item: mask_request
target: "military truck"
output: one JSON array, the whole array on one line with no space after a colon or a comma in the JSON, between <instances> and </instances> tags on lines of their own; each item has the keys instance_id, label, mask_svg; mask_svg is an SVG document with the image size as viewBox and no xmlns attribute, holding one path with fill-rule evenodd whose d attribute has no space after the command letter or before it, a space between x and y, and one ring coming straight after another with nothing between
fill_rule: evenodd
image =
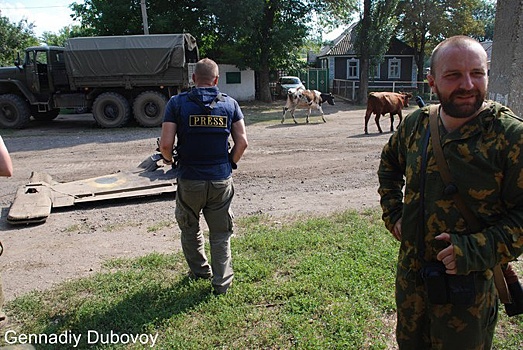
<instances>
[{"instance_id":1,"label":"military truck","mask_svg":"<svg viewBox=\"0 0 523 350\"><path fill-rule=\"evenodd\" d=\"M29 123L31 116L37 121L50 121L56 118L62 108L91 110L97 125L107 128L120 127L128 123L132 117L143 127L153 127L161 124L166 103L170 97L190 87L191 81L191 68L199 57L196 39L189 34L163 34L157 35L112 36L100 37L84 37L68 39L63 47L49 46L28 47L25 51L25 59L22 63L18 55L14 67L0 68L0 128L24 128Z\"/></svg>"}]
</instances>

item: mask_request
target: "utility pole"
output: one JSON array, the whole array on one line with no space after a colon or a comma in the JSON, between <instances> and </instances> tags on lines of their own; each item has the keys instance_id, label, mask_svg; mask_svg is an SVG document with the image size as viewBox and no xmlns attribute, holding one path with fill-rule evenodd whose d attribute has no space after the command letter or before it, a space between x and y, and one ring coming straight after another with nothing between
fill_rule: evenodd
<instances>
[{"instance_id":1,"label":"utility pole","mask_svg":"<svg viewBox=\"0 0 523 350\"><path fill-rule=\"evenodd\" d=\"M147 35L149 35L148 22L147 17L147 13L145 0L141 0L141 8L143 23L144 34Z\"/></svg>"}]
</instances>

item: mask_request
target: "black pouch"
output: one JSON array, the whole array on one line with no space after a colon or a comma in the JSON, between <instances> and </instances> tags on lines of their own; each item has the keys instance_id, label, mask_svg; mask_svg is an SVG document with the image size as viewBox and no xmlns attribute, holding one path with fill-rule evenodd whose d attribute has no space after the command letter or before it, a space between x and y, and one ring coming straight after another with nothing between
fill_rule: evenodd
<instances>
[{"instance_id":1,"label":"black pouch","mask_svg":"<svg viewBox=\"0 0 523 350\"><path fill-rule=\"evenodd\" d=\"M430 303L438 305L449 303L455 305L471 305L475 303L476 295L476 273L471 273L467 275L450 275L446 273L446 269L443 263L439 262L428 262L422 270L422 276Z\"/></svg>"},{"instance_id":2,"label":"black pouch","mask_svg":"<svg viewBox=\"0 0 523 350\"><path fill-rule=\"evenodd\" d=\"M449 302L449 299L447 287L447 276L444 265L440 262L432 262L426 263L421 272L421 276L424 283L428 298L431 304L445 304Z\"/></svg>"},{"instance_id":3,"label":"black pouch","mask_svg":"<svg viewBox=\"0 0 523 350\"><path fill-rule=\"evenodd\" d=\"M475 303L476 297L476 272L472 272L467 275L447 275L448 288L449 302L454 305L471 305Z\"/></svg>"}]
</instances>

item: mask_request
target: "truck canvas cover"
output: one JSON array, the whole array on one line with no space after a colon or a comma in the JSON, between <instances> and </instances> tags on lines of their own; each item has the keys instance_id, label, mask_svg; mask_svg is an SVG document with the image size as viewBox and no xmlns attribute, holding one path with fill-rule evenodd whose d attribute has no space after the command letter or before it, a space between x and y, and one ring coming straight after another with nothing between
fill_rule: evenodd
<instances>
[{"instance_id":1,"label":"truck canvas cover","mask_svg":"<svg viewBox=\"0 0 523 350\"><path fill-rule=\"evenodd\" d=\"M181 68L187 64L186 51L197 50L196 38L189 34L163 34L157 35L108 36L102 37L84 37L67 39L65 46L65 60L68 71L71 77L76 78L112 76L139 76L159 74L172 67Z\"/></svg>"}]
</instances>

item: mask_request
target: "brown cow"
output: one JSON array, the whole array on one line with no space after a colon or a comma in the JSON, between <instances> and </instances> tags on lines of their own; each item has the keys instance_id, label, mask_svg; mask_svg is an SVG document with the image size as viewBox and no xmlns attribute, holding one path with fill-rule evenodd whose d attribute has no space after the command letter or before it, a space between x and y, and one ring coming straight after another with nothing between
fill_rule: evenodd
<instances>
[{"instance_id":1,"label":"brown cow","mask_svg":"<svg viewBox=\"0 0 523 350\"><path fill-rule=\"evenodd\" d=\"M390 113L391 126L390 130L394 132L394 113L399 116L399 125L402 120L402 108L410 106L408 102L412 95L411 93L378 92L371 92L368 97L367 108L365 116L365 129L364 127L365 134L368 134L368 127L367 127L371 114L376 114L375 121L380 134L382 130L379 123L380 116Z\"/></svg>"},{"instance_id":2,"label":"brown cow","mask_svg":"<svg viewBox=\"0 0 523 350\"><path fill-rule=\"evenodd\" d=\"M306 119L306 123L309 123L309 119L312 109L314 108L320 111L323 122L327 122L324 117L324 113L322 107L322 103L326 102L331 105L334 105L334 97L331 93L327 94L316 90L307 90L299 88L295 90L289 90L285 107L283 109L283 113L281 123L285 122L285 115L289 110L293 119L297 125L297 122L294 115L295 109L299 107L308 109L308 113Z\"/></svg>"}]
</instances>

